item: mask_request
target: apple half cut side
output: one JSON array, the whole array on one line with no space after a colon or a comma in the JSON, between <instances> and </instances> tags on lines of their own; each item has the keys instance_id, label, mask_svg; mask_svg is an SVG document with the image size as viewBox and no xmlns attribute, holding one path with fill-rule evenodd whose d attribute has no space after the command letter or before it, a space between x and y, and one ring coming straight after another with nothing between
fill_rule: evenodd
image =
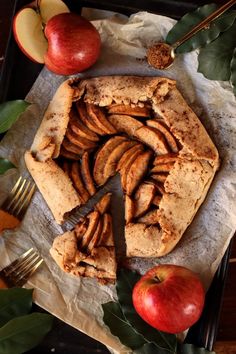
<instances>
[{"instance_id":1,"label":"apple half cut side","mask_svg":"<svg viewBox=\"0 0 236 354\"><path fill-rule=\"evenodd\" d=\"M13 26L13 31L15 39L18 45L24 54L30 59L38 63L44 63L44 55L47 53L48 43L44 35L41 16L32 8L24 8L17 13L14 19Z\"/></svg>"},{"instance_id":2,"label":"apple half cut side","mask_svg":"<svg viewBox=\"0 0 236 354\"><path fill-rule=\"evenodd\" d=\"M45 25L50 19L56 15L63 13L69 13L70 11L69 9L63 1L59 0L40 0L38 5L39 7L40 13L42 20L42 21Z\"/></svg>"}]
</instances>

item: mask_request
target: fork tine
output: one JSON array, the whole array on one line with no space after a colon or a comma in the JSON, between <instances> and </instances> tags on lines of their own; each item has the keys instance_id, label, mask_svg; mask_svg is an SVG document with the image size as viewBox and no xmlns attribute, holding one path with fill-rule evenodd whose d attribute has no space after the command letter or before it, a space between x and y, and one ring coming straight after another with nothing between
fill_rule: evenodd
<instances>
[{"instance_id":1,"label":"fork tine","mask_svg":"<svg viewBox=\"0 0 236 354\"><path fill-rule=\"evenodd\" d=\"M31 248L14 261L8 266L4 268L4 273L7 277L9 273L13 271L14 268L18 266L18 264L22 262L26 258L33 252L35 251L33 250L35 249Z\"/></svg>"},{"instance_id":2,"label":"fork tine","mask_svg":"<svg viewBox=\"0 0 236 354\"><path fill-rule=\"evenodd\" d=\"M22 203L27 193L31 183L29 180L24 189L22 187L21 192L23 193L19 193L18 198L19 199L15 201L17 202L12 206L11 210L12 214L16 215L18 214L17 210L18 206Z\"/></svg>"},{"instance_id":3,"label":"fork tine","mask_svg":"<svg viewBox=\"0 0 236 354\"><path fill-rule=\"evenodd\" d=\"M21 176L17 181L11 191L9 195L1 207L4 210L10 214L20 219L22 219L27 209L33 195L36 187L34 182L28 181Z\"/></svg>"},{"instance_id":4,"label":"fork tine","mask_svg":"<svg viewBox=\"0 0 236 354\"><path fill-rule=\"evenodd\" d=\"M13 200L12 199L14 196L21 182L22 178L22 176L20 176L13 187L8 196L4 202L1 207L5 210L9 209L8 208L9 203Z\"/></svg>"},{"instance_id":5,"label":"fork tine","mask_svg":"<svg viewBox=\"0 0 236 354\"><path fill-rule=\"evenodd\" d=\"M22 178L22 176L20 176L15 184L12 189L9 195L11 196L14 195L14 194L16 191L18 187L21 182Z\"/></svg>"},{"instance_id":6,"label":"fork tine","mask_svg":"<svg viewBox=\"0 0 236 354\"><path fill-rule=\"evenodd\" d=\"M33 195L35 191L36 187L36 186L33 182L31 188L32 189L30 189L23 202L19 207L18 212L17 210L16 215L21 215L19 214L23 215L26 211Z\"/></svg>"},{"instance_id":7,"label":"fork tine","mask_svg":"<svg viewBox=\"0 0 236 354\"><path fill-rule=\"evenodd\" d=\"M42 257L37 253L37 251L32 248L26 252L15 261L1 271L1 275L6 282L10 287L15 286L21 286L26 283L29 278L36 270L42 263L43 261Z\"/></svg>"},{"instance_id":8,"label":"fork tine","mask_svg":"<svg viewBox=\"0 0 236 354\"><path fill-rule=\"evenodd\" d=\"M43 262L43 260L39 255L36 259L32 260L30 264L25 268L24 268L20 274L17 278L16 285L18 285L24 283L29 279L29 278L37 269Z\"/></svg>"},{"instance_id":9,"label":"fork tine","mask_svg":"<svg viewBox=\"0 0 236 354\"><path fill-rule=\"evenodd\" d=\"M12 198L10 202L7 207L7 208L9 211L12 205L13 203L14 205L15 199L16 201L19 197L23 189L26 182L26 179L24 179L18 186L19 188L14 191L16 192L12 194Z\"/></svg>"},{"instance_id":10,"label":"fork tine","mask_svg":"<svg viewBox=\"0 0 236 354\"><path fill-rule=\"evenodd\" d=\"M34 259L40 257L36 251L35 250L31 252L24 260L20 262L16 265L15 269L12 270L16 275L21 273L25 269L29 266L31 265L32 261L36 260Z\"/></svg>"}]
</instances>

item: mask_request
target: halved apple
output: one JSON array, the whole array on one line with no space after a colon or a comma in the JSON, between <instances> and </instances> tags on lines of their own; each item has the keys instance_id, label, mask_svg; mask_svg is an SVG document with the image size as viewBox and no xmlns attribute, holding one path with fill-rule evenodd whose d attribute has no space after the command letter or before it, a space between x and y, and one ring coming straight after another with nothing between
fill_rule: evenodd
<instances>
[{"instance_id":1,"label":"halved apple","mask_svg":"<svg viewBox=\"0 0 236 354\"><path fill-rule=\"evenodd\" d=\"M44 35L44 27L49 19L60 13L70 12L68 8L63 1L59 0L39 0L41 1L36 1L23 8L15 15L13 23L13 31L15 39L18 45L24 54L30 59L38 63L44 63L44 56L47 52L48 44L47 40Z\"/></svg>"},{"instance_id":2,"label":"halved apple","mask_svg":"<svg viewBox=\"0 0 236 354\"><path fill-rule=\"evenodd\" d=\"M39 3L39 8L40 14L44 24L45 24L54 16L63 13L70 12L70 11L65 3L61 0L40 0Z\"/></svg>"}]
</instances>

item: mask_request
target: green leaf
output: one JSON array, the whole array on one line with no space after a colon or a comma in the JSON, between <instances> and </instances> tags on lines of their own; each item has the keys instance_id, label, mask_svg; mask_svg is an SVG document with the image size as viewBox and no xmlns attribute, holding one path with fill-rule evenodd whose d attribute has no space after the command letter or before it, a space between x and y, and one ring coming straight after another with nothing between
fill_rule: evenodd
<instances>
[{"instance_id":1,"label":"green leaf","mask_svg":"<svg viewBox=\"0 0 236 354\"><path fill-rule=\"evenodd\" d=\"M211 351L211 352L203 348L198 348L191 344L183 344L181 350L181 354L216 354L216 353Z\"/></svg>"},{"instance_id":2,"label":"green leaf","mask_svg":"<svg viewBox=\"0 0 236 354\"><path fill-rule=\"evenodd\" d=\"M8 322L7 324L0 328L0 354L20 354L25 352L31 349L39 344L44 337L50 330L52 326L53 317L51 315L38 313L34 313L32 314L18 317Z\"/></svg>"},{"instance_id":3,"label":"green leaf","mask_svg":"<svg viewBox=\"0 0 236 354\"><path fill-rule=\"evenodd\" d=\"M226 81L230 79L231 72L230 71L230 63L232 59L234 50L236 46L236 20L235 22L228 31L223 33L221 36L200 51L198 58L199 63L198 70L200 72L207 78L213 80L219 80Z\"/></svg>"},{"instance_id":4,"label":"green leaf","mask_svg":"<svg viewBox=\"0 0 236 354\"><path fill-rule=\"evenodd\" d=\"M164 354L167 352L162 350L164 349L157 348L153 343L147 343L145 344L141 347L134 351L136 352L133 353L138 354Z\"/></svg>"},{"instance_id":5,"label":"green leaf","mask_svg":"<svg viewBox=\"0 0 236 354\"><path fill-rule=\"evenodd\" d=\"M16 317L28 314L30 311L32 307L32 297L33 289L13 288L9 289L1 289L0 292L0 327L4 325L10 320Z\"/></svg>"},{"instance_id":6,"label":"green leaf","mask_svg":"<svg viewBox=\"0 0 236 354\"><path fill-rule=\"evenodd\" d=\"M230 63L230 72L231 70L230 77L230 81L233 87L233 91L235 96L236 96L236 49L235 47L233 54L233 56Z\"/></svg>"},{"instance_id":7,"label":"green leaf","mask_svg":"<svg viewBox=\"0 0 236 354\"><path fill-rule=\"evenodd\" d=\"M177 344L177 340L175 335L165 333L157 330L152 327L145 322L137 313L134 308L132 300L132 291L135 284L139 279L140 277L136 272L126 269L122 269L118 276L116 288L118 297L118 300L125 318L130 324L139 334L143 336L146 341L154 343L159 348L161 348L163 353L176 353Z\"/></svg>"},{"instance_id":8,"label":"green leaf","mask_svg":"<svg viewBox=\"0 0 236 354\"><path fill-rule=\"evenodd\" d=\"M23 100L16 100L14 101L10 101L0 104L0 133L6 132L18 118L19 117L21 113L23 113L30 104L30 103L27 102Z\"/></svg>"},{"instance_id":9,"label":"green leaf","mask_svg":"<svg viewBox=\"0 0 236 354\"><path fill-rule=\"evenodd\" d=\"M230 11L232 12L227 12L211 23L207 29L202 30L195 35L176 49L176 53L184 53L189 52L195 49L202 47L216 39L222 32L227 31L231 27L235 20L236 16L236 11ZM174 44L178 40L195 26L216 10L218 6L215 4L208 4L198 8L198 9L183 16L173 27L169 32L165 41L170 44Z\"/></svg>"},{"instance_id":10,"label":"green leaf","mask_svg":"<svg viewBox=\"0 0 236 354\"><path fill-rule=\"evenodd\" d=\"M12 164L9 160L2 158L0 158L0 175L5 173L8 169L16 168L14 164Z\"/></svg>"},{"instance_id":11,"label":"green leaf","mask_svg":"<svg viewBox=\"0 0 236 354\"><path fill-rule=\"evenodd\" d=\"M119 304L115 302L109 302L102 305L104 314L103 319L105 324L109 327L112 334L118 337L123 344L131 348L131 349L135 349L141 347L145 343L146 343L142 336L138 335L128 323L124 317Z\"/></svg>"}]
</instances>

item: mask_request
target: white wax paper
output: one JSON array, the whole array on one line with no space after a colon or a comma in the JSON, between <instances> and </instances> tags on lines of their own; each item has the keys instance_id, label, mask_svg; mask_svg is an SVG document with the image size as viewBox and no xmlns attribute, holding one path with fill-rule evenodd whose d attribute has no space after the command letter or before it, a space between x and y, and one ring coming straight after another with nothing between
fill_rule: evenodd
<instances>
[{"instance_id":1,"label":"white wax paper","mask_svg":"<svg viewBox=\"0 0 236 354\"><path fill-rule=\"evenodd\" d=\"M157 263L172 263L186 266L199 273L207 289L236 228L236 153L236 101L229 84L205 79L197 70L197 52L178 56L173 66L166 71L153 70L143 59L147 47L155 41L163 40L175 21L165 17L141 12L132 16L128 20L121 16L94 22L101 34L103 45L101 57L94 67L81 75L83 77L106 75L117 75L164 76L175 79L180 90L191 107L200 118L219 150L221 161L221 167L215 178L205 201L174 251L160 259L135 259L129 262L133 268L143 272ZM49 250L55 236L63 232L61 227L55 223L49 210L38 190L34 196L21 227L14 231L5 231L0 240L0 267L2 268L24 251L34 246L43 257L46 262L31 279L27 286L35 288L35 302L59 318L100 341L117 353L125 353L130 351L122 345L116 337L112 336L108 328L103 324L101 304L116 299L115 286L101 286L94 279L79 279L62 272L50 256ZM24 151L30 147L45 110L56 89L65 78L51 73L44 68L27 96L26 100L33 103L14 125L4 138L0 145L0 156L9 159L18 166L18 170L10 170L0 178L0 203L4 198L20 174L27 175L23 159ZM118 177L108 185L121 201L121 191ZM113 215L120 215L115 224L122 220L123 211L119 209L113 199Z\"/></svg>"}]
</instances>

